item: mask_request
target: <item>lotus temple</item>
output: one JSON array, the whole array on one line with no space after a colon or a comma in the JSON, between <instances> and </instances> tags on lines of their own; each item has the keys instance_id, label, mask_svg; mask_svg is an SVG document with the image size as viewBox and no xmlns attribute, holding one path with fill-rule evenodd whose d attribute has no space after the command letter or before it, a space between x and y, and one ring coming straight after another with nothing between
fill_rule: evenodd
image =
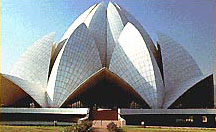
<instances>
[{"instance_id":1,"label":"lotus temple","mask_svg":"<svg viewBox=\"0 0 216 132\"><path fill-rule=\"evenodd\" d=\"M151 37L139 22L129 13L117 4L109 2L106 7L103 3L99 3L92 6L77 18L66 31L60 41L54 43L55 33L51 33L41 38L30 46L13 66L10 74L1 74L1 112L3 121L42 121L46 120L71 121L77 118L88 118L94 120L123 120L128 124L139 124L143 121L148 125L196 126L204 126L211 127L215 126L214 91L213 73L209 75L204 75L195 61L187 50L180 44L168 36L162 33L158 33L158 39L156 44L152 41Z\"/></svg>"}]
</instances>

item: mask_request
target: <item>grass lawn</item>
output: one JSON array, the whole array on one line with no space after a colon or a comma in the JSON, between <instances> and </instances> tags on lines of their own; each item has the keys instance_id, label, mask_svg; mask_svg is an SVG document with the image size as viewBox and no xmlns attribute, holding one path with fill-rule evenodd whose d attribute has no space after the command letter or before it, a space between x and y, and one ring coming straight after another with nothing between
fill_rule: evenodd
<instances>
[{"instance_id":1,"label":"grass lawn","mask_svg":"<svg viewBox=\"0 0 216 132\"><path fill-rule=\"evenodd\" d=\"M122 128L124 132L147 132L145 131L150 132L215 132L216 130L215 128L173 128L175 127L167 128L168 127L162 128L144 128L133 126L127 126Z\"/></svg>"},{"instance_id":2,"label":"grass lawn","mask_svg":"<svg viewBox=\"0 0 216 132\"><path fill-rule=\"evenodd\" d=\"M215 132L216 130L216 129L204 128L143 128L132 126L127 126L122 128L124 132ZM0 126L1 127L0 132L62 132L65 128L66 127L56 126L58 127L50 126Z\"/></svg>"},{"instance_id":3,"label":"grass lawn","mask_svg":"<svg viewBox=\"0 0 216 132\"><path fill-rule=\"evenodd\" d=\"M61 132L63 131L65 127L59 127L61 126L56 127L52 126L0 126L0 132Z\"/></svg>"}]
</instances>

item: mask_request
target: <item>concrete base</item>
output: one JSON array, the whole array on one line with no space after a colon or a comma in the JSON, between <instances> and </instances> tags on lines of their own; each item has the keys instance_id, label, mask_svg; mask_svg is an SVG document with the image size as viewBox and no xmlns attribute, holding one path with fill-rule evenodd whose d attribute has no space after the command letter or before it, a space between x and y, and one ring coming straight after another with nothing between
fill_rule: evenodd
<instances>
[{"instance_id":1,"label":"concrete base","mask_svg":"<svg viewBox=\"0 0 216 132\"><path fill-rule=\"evenodd\" d=\"M100 126L102 120L102 126L106 127L107 123L113 121L119 126L124 126L127 122L127 125L141 125L141 121L147 126L160 126L193 127L216 127L216 122L215 109L118 109L118 112L109 112L101 113L101 110L99 110L99 116L94 116L97 118L89 118L90 114L89 112L89 108L1 108L1 121L7 122L18 125L21 122L25 124L29 122L34 122L32 121L41 122L46 122L53 123L54 121L61 122L76 123L80 123L83 121L90 120L94 121ZM104 114L106 115L104 119Z\"/></svg>"}]
</instances>

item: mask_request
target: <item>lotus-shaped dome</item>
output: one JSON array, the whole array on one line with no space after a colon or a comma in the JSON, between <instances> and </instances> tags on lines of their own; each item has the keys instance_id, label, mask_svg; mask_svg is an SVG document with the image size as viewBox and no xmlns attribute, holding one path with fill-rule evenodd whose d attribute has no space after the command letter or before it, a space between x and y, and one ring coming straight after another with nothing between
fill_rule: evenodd
<instances>
[{"instance_id":1,"label":"lotus-shaped dome","mask_svg":"<svg viewBox=\"0 0 216 132\"><path fill-rule=\"evenodd\" d=\"M142 26L135 18L122 8L116 4L110 2L107 7L103 3L95 4L78 17L68 29L59 42L54 43L54 33L49 34L36 42L27 50L16 64L9 75L2 75L6 80L10 81L21 89L37 102L42 107L61 107L68 98L72 98L73 93L78 92L80 87L101 71L105 70L115 75L128 85L148 104L150 108L167 108L189 89L205 78L201 72L197 64L183 47L167 36L162 34L158 34L159 38L157 47L155 46L149 35ZM18 96L13 97L18 98Z\"/></svg>"}]
</instances>

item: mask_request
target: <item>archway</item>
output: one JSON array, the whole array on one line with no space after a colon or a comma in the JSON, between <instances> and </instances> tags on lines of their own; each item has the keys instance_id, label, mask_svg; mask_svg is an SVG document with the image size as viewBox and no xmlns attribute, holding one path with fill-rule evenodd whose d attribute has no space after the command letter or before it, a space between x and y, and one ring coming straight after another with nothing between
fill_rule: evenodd
<instances>
[{"instance_id":1,"label":"archway","mask_svg":"<svg viewBox=\"0 0 216 132\"><path fill-rule=\"evenodd\" d=\"M104 108L150 108L149 106L137 92L127 83L122 79L115 74L110 71L106 68L103 68L91 77L86 81L74 92L73 92L63 104L62 107L86 107L93 108L91 107Z\"/></svg>"},{"instance_id":2,"label":"archway","mask_svg":"<svg viewBox=\"0 0 216 132\"><path fill-rule=\"evenodd\" d=\"M200 109L207 108L211 109L214 108L214 90L213 75L210 75L193 86L178 98L175 102L170 105L169 109Z\"/></svg>"},{"instance_id":3,"label":"archway","mask_svg":"<svg viewBox=\"0 0 216 132\"><path fill-rule=\"evenodd\" d=\"M0 74L0 78L1 96L1 107L25 107L23 108L32 107L41 107L32 97L21 88L13 82L5 77L4 78L3 74Z\"/></svg>"}]
</instances>

